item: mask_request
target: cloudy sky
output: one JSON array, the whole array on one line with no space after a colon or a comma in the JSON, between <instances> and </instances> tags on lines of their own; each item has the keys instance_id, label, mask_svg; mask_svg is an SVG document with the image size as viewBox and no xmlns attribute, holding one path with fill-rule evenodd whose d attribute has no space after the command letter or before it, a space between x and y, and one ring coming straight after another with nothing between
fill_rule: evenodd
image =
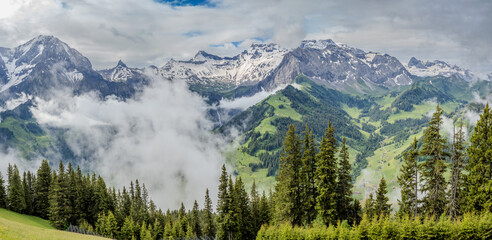
<instances>
[{"instance_id":1,"label":"cloudy sky","mask_svg":"<svg viewBox=\"0 0 492 240\"><path fill-rule=\"evenodd\" d=\"M440 59L469 68L480 74L492 72L492 2L475 0L458 1L450 0L425 0L405 1L383 0L347 0L339 1L317 0L306 1L294 0L1 0L0 5L0 46L14 47L40 34L56 36L89 57L96 69L113 66L120 59L132 66L163 65L169 58L190 59L199 49L222 55L234 55L246 48L253 42L276 42L285 47L296 47L302 39L330 39L369 51L384 52L397 57L405 63L412 56L426 60Z\"/></svg>"}]
</instances>

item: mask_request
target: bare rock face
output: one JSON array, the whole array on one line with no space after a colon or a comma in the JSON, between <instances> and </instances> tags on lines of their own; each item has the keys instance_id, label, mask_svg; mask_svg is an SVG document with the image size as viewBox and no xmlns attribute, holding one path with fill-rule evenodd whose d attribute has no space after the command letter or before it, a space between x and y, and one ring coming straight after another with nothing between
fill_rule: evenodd
<instances>
[{"instance_id":1,"label":"bare rock face","mask_svg":"<svg viewBox=\"0 0 492 240\"><path fill-rule=\"evenodd\" d=\"M283 84L287 84L298 75L302 74L323 85L340 90L350 87L356 89L360 89L361 93L375 87L380 87L389 88L402 85L410 85L412 81L408 72L402 64L397 59L386 54L374 53L371 52L367 53L359 49L349 47L345 45L339 45L330 40L310 40L302 42L300 46L284 56L282 63L273 72L262 86L269 88L274 88ZM366 90L357 86L365 85Z\"/></svg>"}]
</instances>

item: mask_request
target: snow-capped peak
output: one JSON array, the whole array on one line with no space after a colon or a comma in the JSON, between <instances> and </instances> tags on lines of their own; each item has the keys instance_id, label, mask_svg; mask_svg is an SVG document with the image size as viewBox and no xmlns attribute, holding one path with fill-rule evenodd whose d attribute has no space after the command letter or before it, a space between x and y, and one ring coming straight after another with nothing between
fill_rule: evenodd
<instances>
[{"instance_id":1,"label":"snow-capped peak","mask_svg":"<svg viewBox=\"0 0 492 240\"><path fill-rule=\"evenodd\" d=\"M253 43L250 48L233 57L220 57L200 50L193 58L188 61L181 61L171 60L160 69L161 74L166 78L171 79L184 79L190 82L195 82L199 81L203 82L216 83L237 86L244 84L252 84L260 81L272 70L280 64L283 56L288 50L281 48L276 44L270 43L271 44Z\"/></svg>"},{"instance_id":2,"label":"snow-capped peak","mask_svg":"<svg viewBox=\"0 0 492 240\"><path fill-rule=\"evenodd\" d=\"M462 68L458 66L449 64L443 61L438 60L432 61L425 61L419 60L414 57L412 57L406 66L405 66L410 73L414 75L423 77L432 76L440 76L449 77L454 75L459 77L467 81L471 81L477 78L470 70Z\"/></svg>"},{"instance_id":3,"label":"snow-capped peak","mask_svg":"<svg viewBox=\"0 0 492 240\"><path fill-rule=\"evenodd\" d=\"M19 46L12 49L3 49L0 56L5 64L7 79L4 85L0 86L0 92L4 91L19 84L27 79L40 79L47 80L51 79L46 75L53 74L59 77L62 76L59 80L73 83L82 80L83 76L82 72L92 71L92 66L88 59L74 49L70 48L67 44L55 37L51 36L40 35Z\"/></svg>"},{"instance_id":4,"label":"snow-capped peak","mask_svg":"<svg viewBox=\"0 0 492 240\"><path fill-rule=\"evenodd\" d=\"M322 49L326 49L328 46L333 45L337 45L335 42L330 39L325 39L327 40L305 40L301 42L301 48L305 48Z\"/></svg>"}]
</instances>

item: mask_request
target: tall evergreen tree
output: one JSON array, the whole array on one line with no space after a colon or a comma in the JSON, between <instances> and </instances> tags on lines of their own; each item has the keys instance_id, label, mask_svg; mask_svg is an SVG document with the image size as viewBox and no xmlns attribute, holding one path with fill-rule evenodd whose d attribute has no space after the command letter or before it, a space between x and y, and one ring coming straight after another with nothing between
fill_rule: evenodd
<instances>
[{"instance_id":1,"label":"tall evergreen tree","mask_svg":"<svg viewBox=\"0 0 492 240\"><path fill-rule=\"evenodd\" d=\"M228 178L226 168L224 164L222 167L222 171L221 175L219 179L218 196L217 211L217 237L220 239L227 239L228 235L228 231L227 227L230 220L229 216L230 206L230 194L231 194L228 190L229 187L228 182Z\"/></svg>"},{"instance_id":2,"label":"tall evergreen tree","mask_svg":"<svg viewBox=\"0 0 492 240\"><path fill-rule=\"evenodd\" d=\"M0 208L5 208L7 207L6 202L7 198L7 194L6 193L4 180L2 176L2 174L0 171Z\"/></svg>"},{"instance_id":3,"label":"tall evergreen tree","mask_svg":"<svg viewBox=\"0 0 492 240\"><path fill-rule=\"evenodd\" d=\"M250 195L251 202L250 200L251 216L251 231L254 233L258 232L261 226L260 211L260 197L257 191L256 186L255 180L254 179L252 185Z\"/></svg>"},{"instance_id":4,"label":"tall evergreen tree","mask_svg":"<svg viewBox=\"0 0 492 240\"><path fill-rule=\"evenodd\" d=\"M47 160L45 158L41 164L40 168L37 171L37 177L35 183L35 194L34 198L35 206L35 214L42 218L48 218L49 202L49 197L50 185L52 181L51 176L51 169Z\"/></svg>"},{"instance_id":5,"label":"tall evergreen tree","mask_svg":"<svg viewBox=\"0 0 492 240\"><path fill-rule=\"evenodd\" d=\"M248 194L244 186L243 180L239 177L236 181L234 188L234 196L236 204L236 208L239 234L238 233L234 239L254 239L254 234L252 230L251 215L251 209L249 203Z\"/></svg>"},{"instance_id":6,"label":"tall evergreen tree","mask_svg":"<svg viewBox=\"0 0 492 240\"><path fill-rule=\"evenodd\" d=\"M336 180L337 162L335 156L337 149L337 142L334 135L335 131L331 123L328 123L328 127L322 140L319 148L319 152L316 157L317 164L316 173L316 183L318 195L316 199L316 208L318 215L323 223L327 225L330 224L335 224L336 220Z\"/></svg>"},{"instance_id":7,"label":"tall evergreen tree","mask_svg":"<svg viewBox=\"0 0 492 240\"><path fill-rule=\"evenodd\" d=\"M465 168L468 173L465 178L465 198L463 201L464 211L474 211L479 212L485 210L492 211L492 151L492 111L488 104L487 104L475 126L472 136L470 138L470 145L467 150L468 156L468 163Z\"/></svg>"},{"instance_id":8,"label":"tall evergreen tree","mask_svg":"<svg viewBox=\"0 0 492 240\"><path fill-rule=\"evenodd\" d=\"M389 199L386 195L388 194L387 185L383 175L380 181L376 194L375 209L377 216L387 216L390 214L391 210L391 205L388 203Z\"/></svg>"},{"instance_id":9,"label":"tall evergreen tree","mask_svg":"<svg viewBox=\"0 0 492 240\"><path fill-rule=\"evenodd\" d=\"M25 200L24 191L19 171L16 165L14 165L12 169L11 178L10 176L9 186L8 197L9 209L16 212L23 213L26 208L26 204Z\"/></svg>"},{"instance_id":10,"label":"tall evergreen tree","mask_svg":"<svg viewBox=\"0 0 492 240\"><path fill-rule=\"evenodd\" d=\"M346 140L344 137L341 147L339 157L339 164L337 176L338 178L336 190L337 215L339 220L344 220L349 219L350 212L350 208L352 201L352 187L351 167L349 161L349 156L348 149L346 145Z\"/></svg>"},{"instance_id":11,"label":"tall evergreen tree","mask_svg":"<svg viewBox=\"0 0 492 240\"><path fill-rule=\"evenodd\" d=\"M302 205L304 209L304 216L303 220L306 224L310 224L316 217L316 199L317 195L315 178L316 168L316 149L314 137L312 130L311 131L306 123L306 129L304 133L303 146L303 153L301 173L302 191Z\"/></svg>"},{"instance_id":12,"label":"tall evergreen tree","mask_svg":"<svg viewBox=\"0 0 492 240\"><path fill-rule=\"evenodd\" d=\"M261 196L259 205L260 219L260 226L264 224L266 224L270 222L271 216L271 209L270 202L266 195L264 191L263 192Z\"/></svg>"},{"instance_id":13,"label":"tall evergreen tree","mask_svg":"<svg viewBox=\"0 0 492 240\"><path fill-rule=\"evenodd\" d=\"M452 152L451 159L452 163L451 172L450 189L448 193L449 204L448 207L448 213L451 218L454 219L461 214L460 204L462 193L461 195L463 185L461 173L463 169L464 165L465 155L465 142L463 128L463 124L461 123L457 133L455 132L453 137Z\"/></svg>"},{"instance_id":14,"label":"tall evergreen tree","mask_svg":"<svg viewBox=\"0 0 492 240\"><path fill-rule=\"evenodd\" d=\"M32 215L33 213L33 195L31 180L31 173L29 172L24 172L23 175L22 184L24 192L24 197L26 205L26 207L24 211L25 214Z\"/></svg>"},{"instance_id":15,"label":"tall evergreen tree","mask_svg":"<svg viewBox=\"0 0 492 240\"><path fill-rule=\"evenodd\" d=\"M51 224L55 227L59 229L63 229L66 225L66 221L64 213L64 208L62 204L62 200L63 196L62 189L60 185L59 175L57 175L56 171L53 171L52 179L52 183L50 184L49 203L49 208L48 213Z\"/></svg>"},{"instance_id":16,"label":"tall evergreen tree","mask_svg":"<svg viewBox=\"0 0 492 240\"><path fill-rule=\"evenodd\" d=\"M351 204L350 209L349 215L350 214L348 219L350 224L353 226L357 225L361 222L363 213L362 208L360 204L359 200L355 199L354 198Z\"/></svg>"},{"instance_id":17,"label":"tall evergreen tree","mask_svg":"<svg viewBox=\"0 0 492 240\"><path fill-rule=\"evenodd\" d=\"M372 219L376 213L375 205L376 205L374 198L372 193L370 193L368 198L365 200L364 207L364 212L370 220L371 219Z\"/></svg>"},{"instance_id":18,"label":"tall evergreen tree","mask_svg":"<svg viewBox=\"0 0 492 240\"><path fill-rule=\"evenodd\" d=\"M416 216L418 212L418 155L419 157L418 148L418 143L415 137L411 147L407 152L404 153L402 168L401 166L400 170L400 174L398 177L398 182L401 188L401 198L398 202L400 207L399 210L399 214L404 215L409 215Z\"/></svg>"},{"instance_id":19,"label":"tall evergreen tree","mask_svg":"<svg viewBox=\"0 0 492 240\"><path fill-rule=\"evenodd\" d=\"M200 222L199 210L199 206L197 201L195 200L192 210L191 215L191 228L193 235L193 236L200 237L202 236L202 230Z\"/></svg>"},{"instance_id":20,"label":"tall evergreen tree","mask_svg":"<svg viewBox=\"0 0 492 240\"><path fill-rule=\"evenodd\" d=\"M204 211L204 218L203 235L206 237L210 238L215 236L216 232L216 230L214 222L212 206L212 202L209 195L209 191L207 188L205 196Z\"/></svg>"},{"instance_id":21,"label":"tall evergreen tree","mask_svg":"<svg viewBox=\"0 0 492 240\"><path fill-rule=\"evenodd\" d=\"M301 206L301 201L302 195L300 183L301 183L300 172L302 161L301 149L299 137L296 133L295 127L291 124L287 133L282 149L283 152L279 161L280 162L277 180L275 196L276 208L276 216L279 221L288 221L295 225L301 225L303 213Z\"/></svg>"},{"instance_id":22,"label":"tall evergreen tree","mask_svg":"<svg viewBox=\"0 0 492 240\"><path fill-rule=\"evenodd\" d=\"M432 117L428 127L424 132L421 155L425 157L425 161L421 165L421 173L422 191L424 195L423 200L423 209L426 214L435 216L437 218L444 213L446 202L446 192L447 184L444 175L446 168L445 158L449 155L446 151L447 147L446 139L440 134L440 130L442 122L441 116L443 112L441 108L437 104L436 111Z\"/></svg>"}]
</instances>

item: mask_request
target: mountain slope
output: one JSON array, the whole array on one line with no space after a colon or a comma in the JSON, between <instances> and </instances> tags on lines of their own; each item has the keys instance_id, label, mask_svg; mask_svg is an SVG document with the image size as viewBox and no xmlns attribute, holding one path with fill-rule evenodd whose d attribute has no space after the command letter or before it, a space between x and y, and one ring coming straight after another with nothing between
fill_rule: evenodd
<instances>
[{"instance_id":1,"label":"mountain slope","mask_svg":"<svg viewBox=\"0 0 492 240\"><path fill-rule=\"evenodd\" d=\"M44 239L72 239L76 240L81 239L107 239L105 238L79 234L57 230L50 225L48 221L37 217L24 215L0 208L0 239L10 240L11 239Z\"/></svg>"},{"instance_id":2,"label":"mountain slope","mask_svg":"<svg viewBox=\"0 0 492 240\"><path fill-rule=\"evenodd\" d=\"M241 86L255 84L264 79L267 74L273 69L278 66L284 54L288 51L275 44L252 44L251 48L233 57L219 57L200 50L193 58L188 61L179 61L171 60L162 67L159 71L161 75L168 79L178 79L185 80L191 85L207 85L212 86L217 90L229 90Z\"/></svg>"},{"instance_id":3,"label":"mountain slope","mask_svg":"<svg viewBox=\"0 0 492 240\"><path fill-rule=\"evenodd\" d=\"M375 96L355 97L321 86L302 75L295 79L294 83L234 117L217 131L227 134L228 129L240 130L243 134L236 143L239 147L228 154L228 159L235 167L236 173L248 182L254 179L260 187L267 190L273 187L283 140L289 124L294 124L299 134L305 130L306 123L312 128L317 141L319 142L329 121L334 124L337 140L341 141L343 137L347 138L355 186L355 198L364 199L377 188L377 180L384 174L391 189L390 194L398 194L396 176L401 163L401 156L414 138L420 138L429 120L428 115L435 110L436 101L440 103L447 116L457 119L465 113L462 109L468 104L463 99L441 89L445 84L436 84L440 81L453 81L449 78L434 80L434 85L429 83L429 78L415 78L411 87ZM395 197L391 202L396 203Z\"/></svg>"},{"instance_id":4,"label":"mountain slope","mask_svg":"<svg viewBox=\"0 0 492 240\"><path fill-rule=\"evenodd\" d=\"M24 93L29 95L44 96L49 93L54 89L67 88L76 93L91 91L99 92L102 96L111 95L115 95L126 98L132 96L136 90L123 83L105 81L102 76L93 69L90 61L79 52L53 36L39 36L25 43L12 49L1 48L0 53L0 85L0 92L4 100L9 98L11 94L17 94Z\"/></svg>"}]
</instances>

